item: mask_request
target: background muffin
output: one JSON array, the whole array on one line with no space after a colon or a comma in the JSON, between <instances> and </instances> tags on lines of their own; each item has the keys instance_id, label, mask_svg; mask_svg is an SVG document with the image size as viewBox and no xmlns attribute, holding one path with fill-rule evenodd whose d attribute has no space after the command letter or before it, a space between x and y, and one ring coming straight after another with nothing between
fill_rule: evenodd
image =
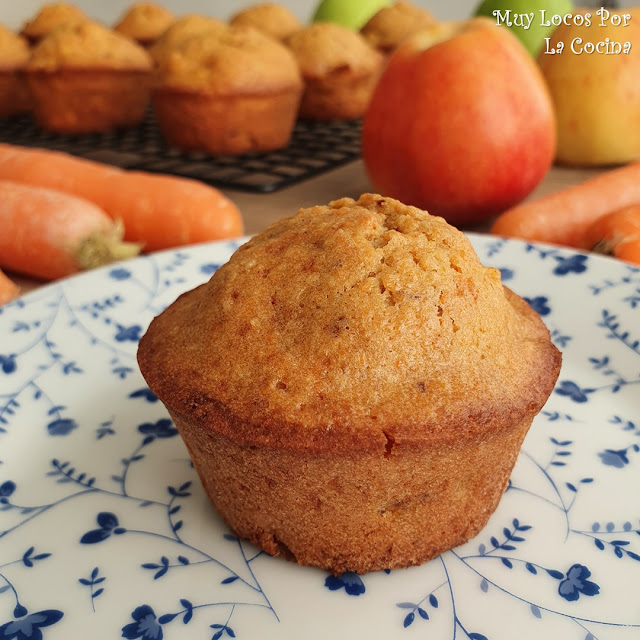
<instances>
[{"instance_id":1,"label":"background muffin","mask_svg":"<svg viewBox=\"0 0 640 640\"><path fill-rule=\"evenodd\" d=\"M52 3L43 6L39 12L30 20L25 24L22 30L22 35L26 37L31 43L35 43L47 35L56 28L61 26L78 24L90 20L87 16L81 9L74 5L66 3Z\"/></svg>"},{"instance_id":2,"label":"background muffin","mask_svg":"<svg viewBox=\"0 0 640 640\"><path fill-rule=\"evenodd\" d=\"M178 47L186 40L192 37L206 34L206 33L219 31L225 29L227 26L223 21L198 14L189 14L174 21L150 48L149 51L155 63L158 63L172 51Z\"/></svg>"},{"instance_id":3,"label":"background muffin","mask_svg":"<svg viewBox=\"0 0 640 640\"><path fill-rule=\"evenodd\" d=\"M305 88L300 109L300 118L312 120L353 119L361 117L366 109L382 69L384 57L368 44L361 35L345 27L336 24L319 22L298 31L285 40L298 61L304 81Z\"/></svg>"},{"instance_id":4,"label":"background muffin","mask_svg":"<svg viewBox=\"0 0 640 640\"><path fill-rule=\"evenodd\" d=\"M153 105L162 131L168 142L180 148L234 154L250 151L263 151L283 147L288 143L294 125L302 88L302 84L296 62L288 49L275 40L251 28L230 26L220 30L211 31L187 39L158 60L156 84L152 94Z\"/></svg>"},{"instance_id":5,"label":"background muffin","mask_svg":"<svg viewBox=\"0 0 640 640\"><path fill-rule=\"evenodd\" d=\"M303 27L294 14L285 7L274 3L264 3L251 6L244 9L235 14L231 19L231 24L235 26L248 26L253 27L277 39L282 40Z\"/></svg>"},{"instance_id":6,"label":"background muffin","mask_svg":"<svg viewBox=\"0 0 640 640\"><path fill-rule=\"evenodd\" d=\"M139 347L138 362L149 385L166 406L185 441L207 493L231 529L269 552L337 572L361 572L421 563L479 533L502 496L527 429L555 385L561 358L540 318L527 303L501 285L499 270L482 266L466 237L441 219L388 198L367 194L355 202L349 198L305 210L278 222L241 247L209 282L182 296L151 324Z\"/></svg>"},{"instance_id":7,"label":"background muffin","mask_svg":"<svg viewBox=\"0 0 640 640\"><path fill-rule=\"evenodd\" d=\"M434 24L435 20L431 13L423 8L404 1L397 1L392 6L382 8L362 27L361 32L370 45L385 54L389 54L409 36L423 28Z\"/></svg>"},{"instance_id":8,"label":"background muffin","mask_svg":"<svg viewBox=\"0 0 640 640\"><path fill-rule=\"evenodd\" d=\"M35 47L26 68L27 79L33 96L35 117L42 127L55 132L72 133L100 131L136 124L142 120L149 100L151 60L147 52L127 37L92 22L85 22L54 30Z\"/></svg>"},{"instance_id":9,"label":"background muffin","mask_svg":"<svg viewBox=\"0 0 640 640\"><path fill-rule=\"evenodd\" d=\"M23 72L24 67L29 58L30 52L27 40L0 24L0 117L6 117L29 110L30 106L30 98Z\"/></svg>"},{"instance_id":10,"label":"background muffin","mask_svg":"<svg viewBox=\"0 0 640 640\"><path fill-rule=\"evenodd\" d=\"M153 3L141 2L130 7L115 26L114 30L132 39L142 46L149 46L159 38L176 19L173 13L160 5Z\"/></svg>"}]
</instances>

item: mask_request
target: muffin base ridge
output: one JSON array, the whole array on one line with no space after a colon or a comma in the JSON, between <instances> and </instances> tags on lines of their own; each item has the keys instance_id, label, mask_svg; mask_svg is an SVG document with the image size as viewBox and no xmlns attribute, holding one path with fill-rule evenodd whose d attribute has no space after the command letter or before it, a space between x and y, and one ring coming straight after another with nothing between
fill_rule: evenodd
<instances>
[{"instance_id":1,"label":"muffin base ridge","mask_svg":"<svg viewBox=\"0 0 640 640\"><path fill-rule=\"evenodd\" d=\"M440 446L401 445L389 440L383 450L373 452L278 450L266 446L237 443L175 412L169 411L184 440L209 499L232 530L273 556L280 556L303 565L323 568L337 575L346 571L359 573L421 564L475 536L486 524L506 488L522 442L532 422L531 416L510 429L494 434L489 438Z\"/></svg>"}]
</instances>

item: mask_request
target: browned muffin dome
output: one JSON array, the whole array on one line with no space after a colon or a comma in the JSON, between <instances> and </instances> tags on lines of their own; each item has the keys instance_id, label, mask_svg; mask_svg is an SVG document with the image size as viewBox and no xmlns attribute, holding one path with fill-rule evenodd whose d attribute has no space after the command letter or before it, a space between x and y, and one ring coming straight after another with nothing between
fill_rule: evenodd
<instances>
[{"instance_id":1,"label":"browned muffin dome","mask_svg":"<svg viewBox=\"0 0 640 640\"><path fill-rule=\"evenodd\" d=\"M435 20L429 11L404 1L399 1L390 6L381 9L361 28L361 33L371 46L386 54L390 53L409 36L418 31L434 24Z\"/></svg>"},{"instance_id":2,"label":"browned muffin dome","mask_svg":"<svg viewBox=\"0 0 640 640\"><path fill-rule=\"evenodd\" d=\"M294 14L285 7L274 3L264 3L251 6L244 9L232 16L230 23L235 26L243 25L253 27L272 37L281 40L291 35L303 27Z\"/></svg>"},{"instance_id":3,"label":"browned muffin dome","mask_svg":"<svg viewBox=\"0 0 640 640\"><path fill-rule=\"evenodd\" d=\"M144 2L140 2L130 7L115 26L114 30L125 35L134 40L143 46L149 46L159 38L175 20L174 14L166 8L154 3Z\"/></svg>"},{"instance_id":4,"label":"browned muffin dome","mask_svg":"<svg viewBox=\"0 0 640 640\"><path fill-rule=\"evenodd\" d=\"M294 125L302 89L302 82L295 60L287 48L275 40L250 27L230 26L205 32L186 39L157 59L157 81L152 95L154 107L162 132L170 143L185 149L197 149L215 153L238 153L279 148L288 143Z\"/></svg>"},{"instance_id":5,"label":"browned muffin dome","mask_svg":"<svg viewBox=\"0 0 640 640\"><path fill-rule=\"evenodd\" d=\"M22 72L30 54L29 46L27 40L6 27L0 24L0 118L6 117L29 110L31 102L27 86Z\"/></svg>"},{"instance_id":6,"label":"browned muffin dome","mask_svg":"<svg viewBox=\"0 0 640 640\"><path fill-rule=\"evenodd\" d=\"M327 22L318 22L298 31L284 41L290 47L300 67L305 84L305 90L300 109L300 118L315 120L350 119L361 117L365 111L376 83L382 70L384 57L369 45L360 34L340 25Z\"/></svg>"},{"instance_id":7,"label":"browned muffin dome","mask_svg":"<svg viewBox=\"0 0 640 640\"><path fill-rule=\"evenodd\" d=\"M58 27L76 24L91 20L81 9L74 5L61 2L59 3L51 3L43 6L37 14L23 26L22 35L26 37L32 42L36 42L47 35L53 30Z\"/></svg>"},{"instance_id":8,"label":"browned muffin dome","mask_svg":"<svg viewBox=\"0 0 640 640\"><path fill-rule=\"evenodd\" d=\"M182 296L152 323L137 352L141 369L149 385L167 407L187 445L207 493L232 530L270 552L334 571L365 571L421 563L477 534L497 506L530 423L551 392L559 371L560 357L538 315L521 299L502 286L498 270L482 266L465 236L441 219L388 198L367 194L356 201L345 199L304 210L271 226L244 246L207 283Z\"/></svg>"},{"instance_id":9,"label":"browned muffin dome","mask_svg":"<svg viewBox=\"0 0 640 640\"><path fill-rule=\"evenodd\" d=\"M34 101L34 113L41 126L49 130L64 133L77 133L99 131L136 124L142 119L149 100L151 59L145 50L127 37L93 22L84 22L55 29L36 46L26 67L27 78Z\"/></svg>"}]
</instances>

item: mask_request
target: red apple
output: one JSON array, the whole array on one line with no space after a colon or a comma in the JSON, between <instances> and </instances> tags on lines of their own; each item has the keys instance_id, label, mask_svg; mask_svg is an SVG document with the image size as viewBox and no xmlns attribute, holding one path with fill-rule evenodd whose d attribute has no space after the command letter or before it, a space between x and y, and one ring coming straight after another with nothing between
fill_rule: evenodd
<instances>
[{"instance_id":1,"label":"red apple","mask_svg":"<svg viewBox=\"0 0 640 640\"><path fill-rule=\"evenodd\" d=\"M533 59L509 30L482 17L462 23L439 23L412 36L392 55L375 91L364 119L362 145L364 163L371 182L378 192L444 217L453 224L476 222L489 217L523 200L544 177L554 159L556 131L552 101L543 78Z\"/></svg>"}]
</instances>

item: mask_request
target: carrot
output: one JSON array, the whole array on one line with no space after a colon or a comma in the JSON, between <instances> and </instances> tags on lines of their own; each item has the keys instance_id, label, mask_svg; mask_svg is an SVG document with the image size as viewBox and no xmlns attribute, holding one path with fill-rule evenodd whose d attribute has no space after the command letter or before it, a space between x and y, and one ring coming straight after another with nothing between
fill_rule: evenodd
<instances>
[{"instance_id":1,"label":"carrot","mask_svg":"<svg viewBox=\"0 0 640 640\"><path fill-rule=\"evenodd\" d=\"M113 221L107 214L90 202L61 192L0 179L0 267L48 280L66 276L81 270L98 266L139 253L139 245L121 242L122 225Z\"/></svg>"},{"instance_id":2,"label":"carrot","mask_svg":"<svg viewBox=\"0 0 640 640\"><path fill-rule=\"evenodd\" d=\"M601 217L589 226L581 241L582 248L609 255L640 265L640 204L618 210Z\"/></svg>"},{"instance_id":3,"label":"carrot","mask_svg":"<svg viewBox=\"0 0 640 640\"><path fill-rule=\"evenodd\" d=\"M491 232L500 235L569 246L577 248L587 228L596 220L605 214L624 207L640 203L640 161L601 174L582 183L538 199L526 202L502 213L494 223Z\"/></svg>"},{"instance_id":4,"label":"carrot","mask_svg":"<svg viewBox=\"0 0 640 640\"><path fill-rule=\"evenodd\" d=\"M235 205L218 190L195 180L167 175L124 170L59 152L40 149L31 149L0 143L0 178L60 190L93 202L113 218L122 220L125 230L125 240L144 244L144 250L149 251L239 236L243 231L242 217Z\"/></svg>"},{"instance_id":5,"label":"carrot","mask_svg":"<svg viewBox=\"0 0 640 640\"><path fill-rule=\"evenodd\" d=\"M0 306L5 304L18 297L19 293L19 287L5 274L0 269Z\"/></svg>"}]
</instances>

